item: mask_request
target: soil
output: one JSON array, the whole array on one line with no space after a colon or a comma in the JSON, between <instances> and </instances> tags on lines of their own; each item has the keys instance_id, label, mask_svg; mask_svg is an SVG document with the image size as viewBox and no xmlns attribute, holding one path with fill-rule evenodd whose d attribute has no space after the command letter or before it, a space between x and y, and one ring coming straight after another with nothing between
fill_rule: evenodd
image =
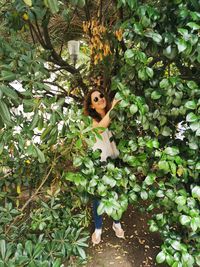
<instances>
[{"instance_id":1,"label":"soil","mask_svg":"<svg viewBox=\"0 0 200 267\"><path fill-rule=\"evenodd\" d=\"M104 217L104 224L101 244L93 246L91 242L87 252L89 259L87 264L85 267L150 267L158 266L163 267L168 267L164 264L157 264L155 259L160 250L160 245L163 244L159 234L149 232L147 222L150 216L137 210L137 209L133 207L129 207L129 209L125 212L121 221L122 226L125 232L125 240L117 238L112 228L112 219L107 216ZM93 224L90 230L92 235L93 229Z\"/></svg>"}]
</instances>

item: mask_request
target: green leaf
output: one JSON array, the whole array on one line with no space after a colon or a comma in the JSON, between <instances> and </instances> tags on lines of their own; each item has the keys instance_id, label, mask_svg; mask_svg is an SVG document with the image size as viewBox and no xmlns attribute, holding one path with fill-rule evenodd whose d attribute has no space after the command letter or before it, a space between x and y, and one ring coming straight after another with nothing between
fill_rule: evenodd
<instances>
[{"instance_id":1,"label":"green leaf","mask_svg":"<svg viewBox=\"0 0 200 267\"><path fill-rule=\"evenodd\" d=\"M193 187L192 191L192 195L193 197L198 199L200 202L200 186L197 186Z\"/></svg>"},{"instance_id":2,"label":"green leaf","mask_svg":"<svg viewBox=\"0 0 200 267\"><path fill-rule=\"evenodd\" d=\"M1 73L0 78L1 76L0 81L10 81L10 82L15 80L16 79L16 75L12 72L10 71L6 71L2 70Z\"/></svg>"},{"instance_id":3,"label":"green leaf","mask_svg":"<svg viewBox=\"0 0 200 267\"><path fill-rule=\"evenodd\" d=\"M159 44L162 40L162 36L159 34L155 32L151 31L147 31L147 33L146 31L144 35L147 37L148 37L152 38L155 42Z\"/></svg>"},{"instance_id":4,"label":"green leaf","mask_svg":"<svg viewBox=\"0 0 200 267\"><path fill-rule=\"evenodd\" d=\"M5 259L6 253L6 244L5 240L0 240L0 248L2 259Z\"/></svg>"},{"instance_id":5,"label":"green leaf","mask_svg":"<svg viewBox=\"0 0 200 267\"><path fill-rule=\"evenodd\" d=\"M166 257L163 251L159 252L159 253L156 257L156 262L159 263L159 264L164 262L166 258Z\"/></svg>"},{"instance_id":6,"label":"green leaf","mask_svg":"<svg viewBox=\"0 0 200 267\"><path fill-rule=\"evenodd\" d=\"M185 107L188 109L196 109L197 105L195 101L193 99L192 101L188 101L185 103Z\"/></svg>"},{"instance_id":7,"label":"green leaf","mask_svg":"<svg viewBox=\"0 0 200 267\"><path fill-rule=\"evenodd\" d=\"M185 215L181 215L179 219L181 224L184 225L186 225L190 223L191 219L191 217Z\"/></svg>"},{"instance_id":8,"label":"green leaf","mask_svg":"<svg viewBox=\"0 0 200 267\"><path fill-rule=\"evenodd\" d=\"M177 54L177 49L175 47L171 47L171 45L170 45L165 49L163 51L164 56L165 56L170 59L171 59L171 60L175 58Z\"/></svg>"},{"instance_id":9,"label":"green leaf","mask_svg":"<svg viewBox=\"0 0 200 267\"><path fill-rule=\"evenodd\" d=\"M0 156L2 154L4 147L4 143L2 141L0 144Z\"/></svg>"},{"instance_id":10,"label":"green leaf","mask_svg":"<svg viewBox=\"0 0 200 267\"><path fill-rule=\"evenodd\" d=\"M133 50L130 49L126 50L126 51L124 55L125 59L129 59L133 57L134 57L135 54L134 54Z\"/></svg>"},{"instance_id":11,"label":"green leaf","mask_svg":"<svg viewBox=\"0 0 200 267\"><path fill-rule=\"evenodd\" d=\"M93 161L89 159L88 159L84 161L84 165L89 169L93 168L94 166Z\"/></svg>"},{"instance_id":12,"label":"green leaf","mask_svg":"<svg viewBox=\"0 0 200 267\"><path fill-rule=\"evenodd\" d=\"M76 144L75 144L78 149L81 149L82 145L82 139L80 137L76 142Z\"/></svg>"},{"instance_id":13,"label":"green leaf","mask_svg":"<svg viewBox=\"0 0 200 267\"><path fill-rule=\"evenodd\" d=\"M76 168L77 167L81 166L82 162L82 158L77 157L73 160L73 164Z\"/></svg>"},{"instance_id":14,"label":"green leaf","mask_svg":"<svg viewBox=\"0 0 200 267\"><path fill-rule=\"evenodd\" d=\"M160 198L164 197L164 195L163 190L158 190L156 194L156 196Z\"/></svg>"},{"instance_id":15,"label":"green leaf","mask_svg":"<svg viewBox=\"0 0 200 267\"><path fill-rule=\"evenodd\" d=\"M58 258L53 262L52 267L59 267L63 264L60 263L62 263L60 258Z\"/></svg>"},{"instance_id":16,"label":"green leaf","mask_svg":"<svg viewBox=\"0 0 200 267\"><path fill-rule=\"evenodd\" d=\"M148 67L146 67L146 70L145 68L147 75L151 78L152 78L154 74L153 69L152 69Z\"/></svg>"},{"instance_id":17,"label":"green leaf","mask_svg":"<svg viewBox=\"0 0 200 267\"><path fill-rule=\"evenodd\" d=\"M148 193L147 192L143 190L143 191L140 192L140 195L143 200L147 200L148 198Z\"/></svg>"},{"instance_id":18,"label":"green leaf","mask_svg":"<svg viewBox=\"0 0 200 267\"><path fill-rule=\"evenodd\" d=\"M78 252L82 259L86 259L86 254L84 250L82 250L84 249L78 246L77 247Z\"/></svg>"},{"instance_id":19,"label":"green leaf","mask_svg":"<svg viewBox=\"0 0 200 267\"><path fill-rule=\"evenodd\" d=\"M169 166L170 164L171 171L173 175L176 175L176 164L174 162L170 161L169 162Z\"/></svg>"},{"instance_id":20,"label":"green leaf","mask_svg":"<svg viewBox=\"0 0 200 267\"><path fill-rule=\"evenodd\" d=\"M140 68L142 69L139 69L138 74L138 76L141 80L146 81L148 78L148 76L144 68Z\"/></svg>"},{"instance_id":21,"label":"green leaf","mask_svg":"<svg viewBox=\"0 0 200 267\"><path fill-rule=\"evenodd\" d=\"M122 100L121 102L120 100L120 104L119 102L120 107L124 108L128 106L129 105L128 101L124 100Z\"/></svg>"},{"instance_id":22,"label":"green leaf","mask_svg":"<svg viewBox=\"0 0 200 267\"><path fill-rule=\"evenodd\" d=\"M181 251L181 243L177 241L172 241L171 246L176 250Z\"/></svg>"},{"instance_id":23,"label":"green leaf","mask_svg":"<svg viewBox=\"0 0 200 267\"><path fill-rule=\"evenodd\" d=\"M156 175L153 173L149 174L145 179L144 182L148 185L150 185L154 183L156 178Z\"/></svg>"},{"instance_id":24,"label":"green leaf","mask_svg":"<svg viewBox=\"0 0 200 267\"><path fill-rule=\"evenodd\" d=\"M0 115L4 123L8 124L6 125L11 125L11 120L10 113L6 104L3 100L0 100Z\"/></svg>"},{"instance_id":25,"label":"green leaf","mask_svg":"<svg viewBox=\"0 0 200 267\"><path fill-rule=\"evenodd\" d=\"M152 220L149 221L150 227L149 228L150 232L157 232L159 229L156 223Z\"/></svg>"},{"instance_id":26,"label":"green leaf","mask_svg":"<svg viewBox=\"0 0 200 267\"><path fill-rule=\"evenodd\" d=\"M101 182L99 185L98 183L98 187L97 190L99 195L101 196L105 196L106 194L107 187L103 184Z\"/></svg>"},{"instance_id":27,"label":"green leaf","mask_svg":"<svg viewBox=\"0 0 200 267\"><path fill-rule=\"evenodd\" d=\"M132 115L136 113L138 111L138 107L134 104L133 103L130 107L130 112Z\"/></svg>"},{"instance_id":28,"label":"green leaf","mask_svg":"<svg viewBox=\"0 0 200 267\"><path fill-rule=\"evenodd\" d=\"M189 126L191 130L195 132L196 131L199 129L200 129L200 122L196 121L196 122L191 123Z\"/></svg>"},{"instance_id":29,"label":"green leaf","mask_svg":"<svg viewBox=\"0 0 200 267\"><path fill-rule=\"evenodd\" d=\"M160 86L160 88L165 88L169 86L169 82L168 79L162 79L159 84Z\"/></svg>"},{"instance_id":30,"label":"green leaf","mask_svg":"<svg viewBox=\"0 0 200 267\"><path fill-rule=\"evenodd\" d=\"M81 9L82 8L85 6L85 0L78 0L78 5Z\"/></svg>"},{"instance_id":31,"label":"green leaf","mask_svg":"<svg viewBox=\"0 0 200 267\"><path fill-rule=\"evenodd\" d=\"M171 265L172 267L173 261L174 263L174 258L169 254L167 254L166 257L166 261L170 267Z\"/></svg>"},{"instance_id":32,"label":"green leaf","mask_svg":"<svg viewBox=\"0 0 200 267\"><path fill-rule=\"evenodd\" d=\"M164 153L168 154L166 155L174 156L179 154L179 149L175 147L167 147L166 149L165 147Z\"/></svg>"},{"instance_id":33,"label":"green leaf","mask_svg":"<svg viewBox=\"0 0 200 267\"><path fill-rule=\"evenodd\" d=\"M171 170L170 169L169 165L167 161L162 160L158 162L158 165L159 169L167 171Z\"/></svg>"},{"instance_id":34,"label":"green leaf","mask_svg":"<svg viewBox=\"0 0 200 267\"><path fill-rule=\"evenodd\" d=\"M188 267L192 267L195 261L194 260L193 256L186 252L183 252L182 255L182 260L186 265Z\"/></svg>"},{"instance_id":35,"label":"green leaf","mask_svg":"<svg viewBox=\"0 0 200 267\"><path fill-rule=\"evenodd\" d=\"M187 45L186 41L182 39L178 39L175 43L177 44L179 53L183 52L185 49L186 51Z\"/></svg>"},{"instance_id":36,"label":"green leaf","mask_svg":"<svg viewBox=\"0 0 200 267\"><path fill-rule=\"evenodd\" d=\"M186 119L187 122L194 122L198 120L198 118L193 112L189 112L191 113L187 114Z\"/></svg>"},{"instance_id":37,"label":"green leaf","mask_svg":"<svg viewBox=\"0 0 200 267\"><path fill-rule=\"evenodd\" d=\"M116 181L111 177L109 177L105 175L104 175L102 179L102 180L105 184L111 186L109 187L114 187L116 185Z\"/></svg>"},{"instance_id":38,"label":"green leaf","mask_svg":"<svg viewBox=\"0 0 200 267\"><path fill-rule=\"evenodd\" d=\"M33 245L31 240L27 240L25 244L25 248L28 255L31 256L32 254L33 249Z\"/></svg>"},{"instance_id":39,"label":"green leaf","mask_svg":"<svg viewBox=\"0 0 200 267\"><path fill-rule=\"evenodd\" d=\"M50 9L53 14L57 13L59 10L58 0L47 0L48 5Z\"/></svg>"},{"instance_id":40,"label":"green leaf","mask_svg":"<svg viewBox=\"0 0 200 267\"><path fill-rule=\"evenodd\" d=\"M39 120L39 115L37 110L33 117L33 119L30 125L30 129L33 130L35 128L36 128L37 125Z\"/></svg>"},{"instance_id":41,"label":"green leaf","mask_svg":"<svg viewBox=\"0 0 200 267\"><path fill-rule=\"evenodd\" d=\"M71 172L67 172L65 175L65 179L69 181L73 181L72 182L74 181L75 173Z\"/></svg>"},{"instance_id":42,"label":"green leaf","mask_svg":"<svg viewBox=\"0 0 200 267\"><path fill-rule=\"evenodd\" d=\"M182 196L179 196L175 198L175 203L176 203L181 206L184 206L186 203L186 197Z\"/></svg>"},{"instance_id":43,"label":"green leaf","mask_svg":"<svg viewBox=\"0 0 200 267\"><path fill-rule=\"evenodd\" d=\"M190 149L197 150L198 149L198 145L196 140L192 139L191 139L189 143L189 145Z\"/></svg>"},{"instance_id":44,"label":"green leaf","mask_svg":"<svg viewBox=\"0 0 200 267\"><path fill-rule=\"evenodd\" d=\"M151 94L151 98L155 100L159 99L162 95L157 91L153 91Z\"/></svg>"},{"instance_id":45,"label":"green leaf","mask_svg":"<svg viewBox=\"0 0 200 267\"><path fill-rule=\"evenodd\" d=\"M129 195L129 200L131 203L137 201L137 196L135 192L130 192Z\"/></svg>"},{"instance_id":46,"label":"green leaf","mask_svg":"<svg viewBox=\"0 0 200 267\"><path fill-rule=\"evenodd\" d=\"M190 227L192 228L193 232L196 232L197 229L200 228L200 218L198 217L193 218L191 220Z\"/></svg>"},{"instance_id":47,"label":"green leaf","mask_svg":"<svg viewBox=\"0 0 200 267\"><path fill-rule=\"evenodd\" d=\"M135 184L132 189L134 192L140 192L141 188L139 184Z\"/></svg>"},{"instance_id":48,"label":"green leaf","mask_svg":"<svg viewBox=\"0 0 200 267\"><path fill-rule=\"evenodd\" d=\"M103 214L105 210L105 206L103 202L101 201L97 209L97 211L98 215L102 215Z\"/></svg>"},{"instance_id":49,"label":"green leaf","mask_svg":"<svg viewBox=\"0 0 200 267\"><path fill-rule=\"evenodd\" d=\"M193 90L196 89L198 89L198 86L196 82L192 81L188 81L187 84L188 87Z\"/></svg>"},{"instance_id":50,"label":"green leaf","mask_svg":"<svg viewBox=\"0 0 200 267\"><path fill-rule=\"evenodd\" d=\"M198 130L196 132L196 136L200 136L200 128L198 128ZM199 124L200 126L200 123Z\"/></svg>"},{"instance_id":51,"label":"green leaf","mask_svg":"<svg viewBox=\"0 0 200 267\"><path fill-rule=\"evenodd\" d=\"M32 5L32 0L23 0L25 4L31 7Z\"/></svg>"},{"instance_id":52,"label":"green leaf","mask_svg":"<svg viewBox=\"0 0 200 267\"><path fill-rule=\"evenodd\" d=\"M197 162L195 169L198 170L200 170L200 162Z\"/></svg>"},{"instance_id":53,"label":"green leaf","mask_svg":"<svg viewBox=\"0 0 200 267\"><path fill-rule=\"evenodd\" d=\"M46 161L45 158L44 153L36 146L34 146L38 157L38 161L41 163L44 163Z\"/></svg>"},{"instance_id":54,"label":"green leaf","mask_svg":"<svg viewBox=\"0 0 200 267\"><path fill-rule=\"evenodd\" d=\"M164 127L161 132L162 135L165 136L170 136L171 134L171 129L169 127L165 126Z\"/></svg>"},{"instance_id":55,"label":"green leaf","mask_svg":"<svg viewBox=\"0 0 200 267\"><path fill-rule=\"evenodd\" d=\"M162 126L167 122L167 118L164 116L159 116L159 118L158 118L160 122L161 127Z\"/></svg>"},{"instance_id":56,"label":"green leaf","mask_svg":"<svg viewBox=\"0 0 200 267\"><path fill-rule=\"evenodd\" d=\"M197 24L193 22L190 22L185 25L190 26L188 27L192 28L192 30L199 30L200 29L200 25Z\"/></svg>"},{"instance_id":57,"label":"green leaf","mask_svg":"<svg viewBox=\"0 0 200 267\"><path fill-rule=\"evenodd\" d=\"M105 208L105 212L109 215L107 216L111 216L112 213L114 208L113 207L112 203L108 202L107 204L106 202Z\"/></svg>"},{"instance_id":58,"label":"green leaf","mask_svg":"<svg viewBox=\"0 0 200 267\"><path fill-rule=\"evenodd\" d=\"M1 86L1 88L0 88L3 93L7 96L13 100L18 101L19 97L18 99L18 95L15 90L10 88L11 87L5 86Z\"/></svg>"}]
</instances>

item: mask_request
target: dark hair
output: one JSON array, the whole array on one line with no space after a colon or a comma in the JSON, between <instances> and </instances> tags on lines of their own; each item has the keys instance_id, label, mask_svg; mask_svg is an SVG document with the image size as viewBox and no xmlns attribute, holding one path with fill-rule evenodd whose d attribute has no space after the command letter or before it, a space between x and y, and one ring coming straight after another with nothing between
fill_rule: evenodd
<instances>
[{"instance_id":1,"label":"dark hair","mask_svg":"<svg viewBox=\"0 0 200 267\"><path fill-rule=\"evenodd\" d=\"M109 99L107 95L103 90L97 89L93 89L89 91L84 100L84 114L87 115L88 115L94 119L99 122L102 119L100 115L96 110L91 107L92 103L91 102L91 97L92 93L97 91L98 92L103 93L106 100L106 104L105 111L107 113L111 107L111 104Z\"/></svg>"}]
</instances>

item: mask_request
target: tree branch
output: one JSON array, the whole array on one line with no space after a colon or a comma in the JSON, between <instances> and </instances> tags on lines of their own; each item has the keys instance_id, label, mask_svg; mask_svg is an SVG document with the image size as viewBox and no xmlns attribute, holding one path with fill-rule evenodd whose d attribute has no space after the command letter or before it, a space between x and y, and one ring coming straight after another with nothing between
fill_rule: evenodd
<instances>
[{"instance_id":1,"label":"tree branch","mask_svg":"<svg viewBox=\"0 0 200 267\"><path fill-rule=\"evenodd\" d=\"M54 82L44 81L44 83L49 84L55 86L59 88L65 93L67 93L65 89L61 86L58 84Z\"/></svg>"},{"instance_id":2,"label":"tree branch","mask_svg":"<svg viewBox=\"0 0 200 267\"><path fill-rule=\"evenodd\" d=\"M49 58L49 61L60 66L67 71L74 75L75 75L76 78L75 78L79 85L83 91L84 94L86 94L88 90L87 86L86 85L83 81L80 73L76 68L70 65L65 61L62 58L55 50L51 42L48 30L48 23L43 23L42 28L43 26L43 29L44 39L48 50L50 50L51 56L51 58ZM47 22L49 19L50 18L47 18Z\"/></svg>"}]
</instances>

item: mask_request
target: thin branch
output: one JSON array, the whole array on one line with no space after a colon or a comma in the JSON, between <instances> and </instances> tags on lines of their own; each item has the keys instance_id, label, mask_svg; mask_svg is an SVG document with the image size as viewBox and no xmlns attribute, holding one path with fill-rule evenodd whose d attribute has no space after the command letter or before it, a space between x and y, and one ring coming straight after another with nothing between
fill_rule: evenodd
<instances>
[{"instance_id":1,"label":"thin branch","mask_svg":"<svg viewBox=\"0 0 200 267\"><path fill-rule=\"evenodd\" d=\"M84 7L87 21L90 21L91 20L90 11L88 7L89 7L89 3L87 2L90 0L86 0L85 3L85 7Z\"/></svg>"},{"instance_id":2,"label":"thin branch","mask_svg":"<svg viewBox=\"0 0 200 267\"><path fill-rule=\"evenodd\" d=\"M45 50L47 48L45 43L44 43L43 39L41 39L38 33L33 25L34 24L29 23L31 22L29 21L28 20L29 26L32 30L36 36L39 42Z\"/></svg>"},{"instance_id":3,"label":"thin branch","mask_svg":"<svg viewBox=\"0 0 200 267\"><path fill-rule=\"evenodd\" d=\"M74 18L76 13L77 7L77 5L75 8L72 16L64 32L63 33L63 37L64 35L68 30L70 26L70 24ZM61 48L59 54L61 57L63 47L64 45L64 37L61 45Z\"/></svg>"},{"instance_id":4,"label":"thin branch","mask_svg":"<svg viewBox=\"0 0 200 267\"><path fill-rule=\"evenodd\" d=\"M58 84L54 82L44 81L44 83L49 84L55 86L59 88L64 92L66 93L66 91L63 87Z\"/></svg>"},{"instance_id":5,"label":"thin branch","mask_svg":"<svg viewBox=\"0 0 200 267\"><path fill-rule=\"evenodd\" d=\"M32 26L31 28L30 21L28 21L28 23L31 35L34 45L36 43L35 40L33 33Z\"/></svg>"},{"instance_id":6,"label":"thin branch","mask_svg":"<svg viewBox=\"0 0 200 267\"><path fill-rule=\"evenodd\" d=\"M38 24L37 17L36 13L32 10L31 12L33 13L35 20L37 30L40 37L41 42L45 45L45 43L43 39L43 37L41 33L40 28Z\"/></svg>"},{"instance_id":7,"label":"thin branch","mask_svg":"<svg viewBox=\"0 0 200 267\"><path fill-rule=\"evenodd\" d=\"M13 173L11 172L8 173L4 175L5 176L0 177L0 179L3 179L7 177L11 174Z\"/></svg>"},{"instance_id":8,"label":"thin branch","mask_svg":"<svg viewBox=\"0 0 200 267\"><path fill-rule=\"evenodd\" d=\"M100 9L99 13L100 19L99 18L100 25L102 23L103 13L103 0L100 0Z\"/></svg>"},{"instance_id":9,"label":"thin branch","mask_svg":"<svg viewBox=\"0 0 200 267\"><path fill-rule=\"evenodd\" d=\"M35 192L31 197L32 198L29 198L20 210L21 212L22 213L30 202L34 199L44 184L47 180L52 171L54 166L54 162L53 162L49 171L42 181L41 183ZM11 228L16 222L20 217L23 217L23 214L18 215L17 217L15 217L14 221L10 224L8 228L5 232L5 234L8 234ZM55 161L55 156L54 159Z\"/></svg>"},{"instance_id":10,"label":"thin branch","mask_svg":"<svg viewBox=\"0 0 200 267\"><path fill-rule=\"evenodd\" d=\"M45 70L47 70L49 72L54 72L59 71L65 69L62 67L57 67L59 68L51 69L45 68Z\"/></svg>"},{"instance_id":11,"label":"thin branch","mask_svg":"<svg viewBox=\"0 0 200 267\"><path fill-rule=\"evenodd\" d=\"M79 85L82 89L85 95L87 93L88 89L86 85L83 81L80 73L76 68L70 65L65 61L62 58L55 50L51 42L48 30L47 22L46 24L43 24L43 31L45 40L47 47L51 52L51 57L49 60L49 61L58 65L62 67L69 72L74 75L76 75L76 79L79 84Z\"/></svg>"}]
</instances>

